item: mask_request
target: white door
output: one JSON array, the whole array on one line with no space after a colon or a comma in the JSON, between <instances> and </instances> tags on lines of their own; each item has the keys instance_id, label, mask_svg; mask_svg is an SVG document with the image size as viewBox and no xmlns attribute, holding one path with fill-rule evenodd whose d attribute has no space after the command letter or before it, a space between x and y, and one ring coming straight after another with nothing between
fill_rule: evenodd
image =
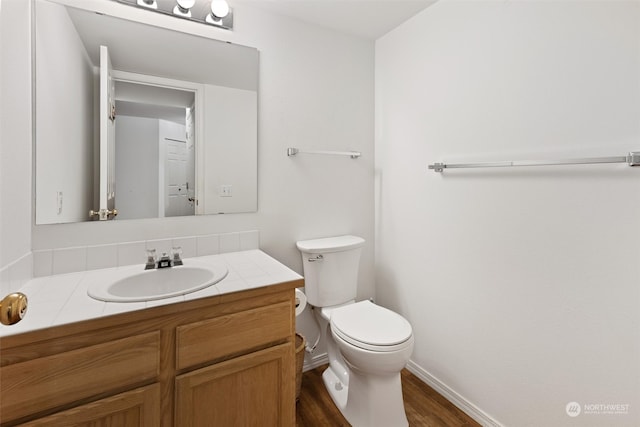
<instances>
[{"instance_id":1,"label":"white door","mask_svg":"<svg viewBox=\"0 0 640 427\"><path fill-rule=\"evenodd\" d=\"M115 207L115 85L112 74L112 67L107 46L100 46L100 130L99 159L100 163L99 190L99 220L105 220L114 218L107 212L112 212Z\"/></svg>"},{"instance_id":2,"label":"white door","mask_svg":"<svg viewBox=\"0 0 640 427\"><path fill-rule=\"evenodd\" d=\"M186 110L186 141L187 154L186 177L186 183L188 196L187 200L189 204L185 215L194 215L196 211L197 201L196 197L195 172L195 104Z\"/></svg>"},{"instance_id":3,"label":"white door","mask_svg":"<svg viewBox=\"0 0 640 427\"><path fill-rule=\"evenodd\" d=\"M165 138L166 142L165 191L168 198L165 208L165 216L169 217L174 216L181 216L188 215L190 208L190 204L188 200L189 193L187 187L187 166L188 154L185 140L180 140Z\"/></svg>"}]
</instances>

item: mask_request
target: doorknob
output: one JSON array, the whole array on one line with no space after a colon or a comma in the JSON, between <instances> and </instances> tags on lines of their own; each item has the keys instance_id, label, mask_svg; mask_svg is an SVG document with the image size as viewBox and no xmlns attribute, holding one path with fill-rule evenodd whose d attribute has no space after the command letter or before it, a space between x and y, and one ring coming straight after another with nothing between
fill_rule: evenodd
<instances>
[{"instance_id":1,"label":"doorknob","mask_svg":"<svg viewBox=\"0 0 640 427\"><path fill-rule=\"evenodd\" d=\"M26 295L22 293L19 292L13 293L6 296L0 301L0 323L7 325L12 325L20 321L26 314L28 302Z\"/></svg>"}]
</instances>

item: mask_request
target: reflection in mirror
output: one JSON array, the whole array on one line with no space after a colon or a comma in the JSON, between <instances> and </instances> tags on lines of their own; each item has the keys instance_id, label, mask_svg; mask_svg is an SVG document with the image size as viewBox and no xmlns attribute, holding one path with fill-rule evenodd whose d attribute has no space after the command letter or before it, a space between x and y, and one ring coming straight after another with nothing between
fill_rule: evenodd
<instances>
[{"instance_id":1,"label":"reflection in mirror","mask_svg":"<svg viewBox=\"0 0 640 427\"><path fill-rule=\"evenodd\" d=\"M36 224L89 221L88 211L97 209L100 202L100 164L104 159L100 151L100 66L100 46L107 46L113 69L115 120L115 165L108 166L115 176L111 190L115 195L116 220L219 213L252 212L257 211L257 109L258 53L255 49L157 27L63 5L54 0L35 0L35 167Z\"/></svg>"},{"instance_id":2,"label":"reflection in mirror","mask_svg":"<svg viewBox=\"0 0 640 427\"><path fill-rule=\"evenodd\" d=\"M195 215L195 146L193 129L195 125L195 94L191 92L147 84L116 80L115 86L117 118L115 128L116 145L115 150L115 186L117 192L118 219L129 219ZM146 174L140 174L139 170L145 170Z\"/></svg>"}]
</instances>

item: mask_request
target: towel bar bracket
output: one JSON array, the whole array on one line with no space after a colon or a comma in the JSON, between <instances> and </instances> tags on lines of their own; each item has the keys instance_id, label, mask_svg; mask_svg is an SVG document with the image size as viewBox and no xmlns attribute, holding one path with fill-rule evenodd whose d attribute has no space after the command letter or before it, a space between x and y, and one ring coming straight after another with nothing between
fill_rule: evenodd
<instances>
[{"instance_id":1,"label":"towel bar bracket","mask_svg":"<svg viewBox=\"0 0 640 427\"><path fill-rule=\"evenodd\" d=\"M429 165L429 169L433 169L436 172L443 172L445 165L444 163L434 163L433 165Z\"/></svg>"}]
</instances>

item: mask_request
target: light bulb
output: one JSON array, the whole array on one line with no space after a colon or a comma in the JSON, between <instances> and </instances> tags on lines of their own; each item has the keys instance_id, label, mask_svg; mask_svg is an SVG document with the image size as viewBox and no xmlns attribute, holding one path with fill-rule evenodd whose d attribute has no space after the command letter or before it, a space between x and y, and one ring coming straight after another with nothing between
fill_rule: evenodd
<instances>
[{"instance_id":1,"label":"light bulb","mask_svg":"<svg viewBox=\"0 0 640 427\"><path fill-rule=\"evenodd\" d=\"M212 0L211 5L211 13L215 18L220 19L226 17L229 13L229 7L228 3L224 0Z\"/></svg>"},{"instance_id":2,"label":"light bulb","mask_svg":"<svg viewBox=\"0 0 640 427\"><path fill-rule=\"evenodd\" d=\"M176 0L177 5L174 7L173 12L176 15L189 18L191 17L191 13L190 9L195 5L195 0Z\"/></svg>"}]
</instances>

